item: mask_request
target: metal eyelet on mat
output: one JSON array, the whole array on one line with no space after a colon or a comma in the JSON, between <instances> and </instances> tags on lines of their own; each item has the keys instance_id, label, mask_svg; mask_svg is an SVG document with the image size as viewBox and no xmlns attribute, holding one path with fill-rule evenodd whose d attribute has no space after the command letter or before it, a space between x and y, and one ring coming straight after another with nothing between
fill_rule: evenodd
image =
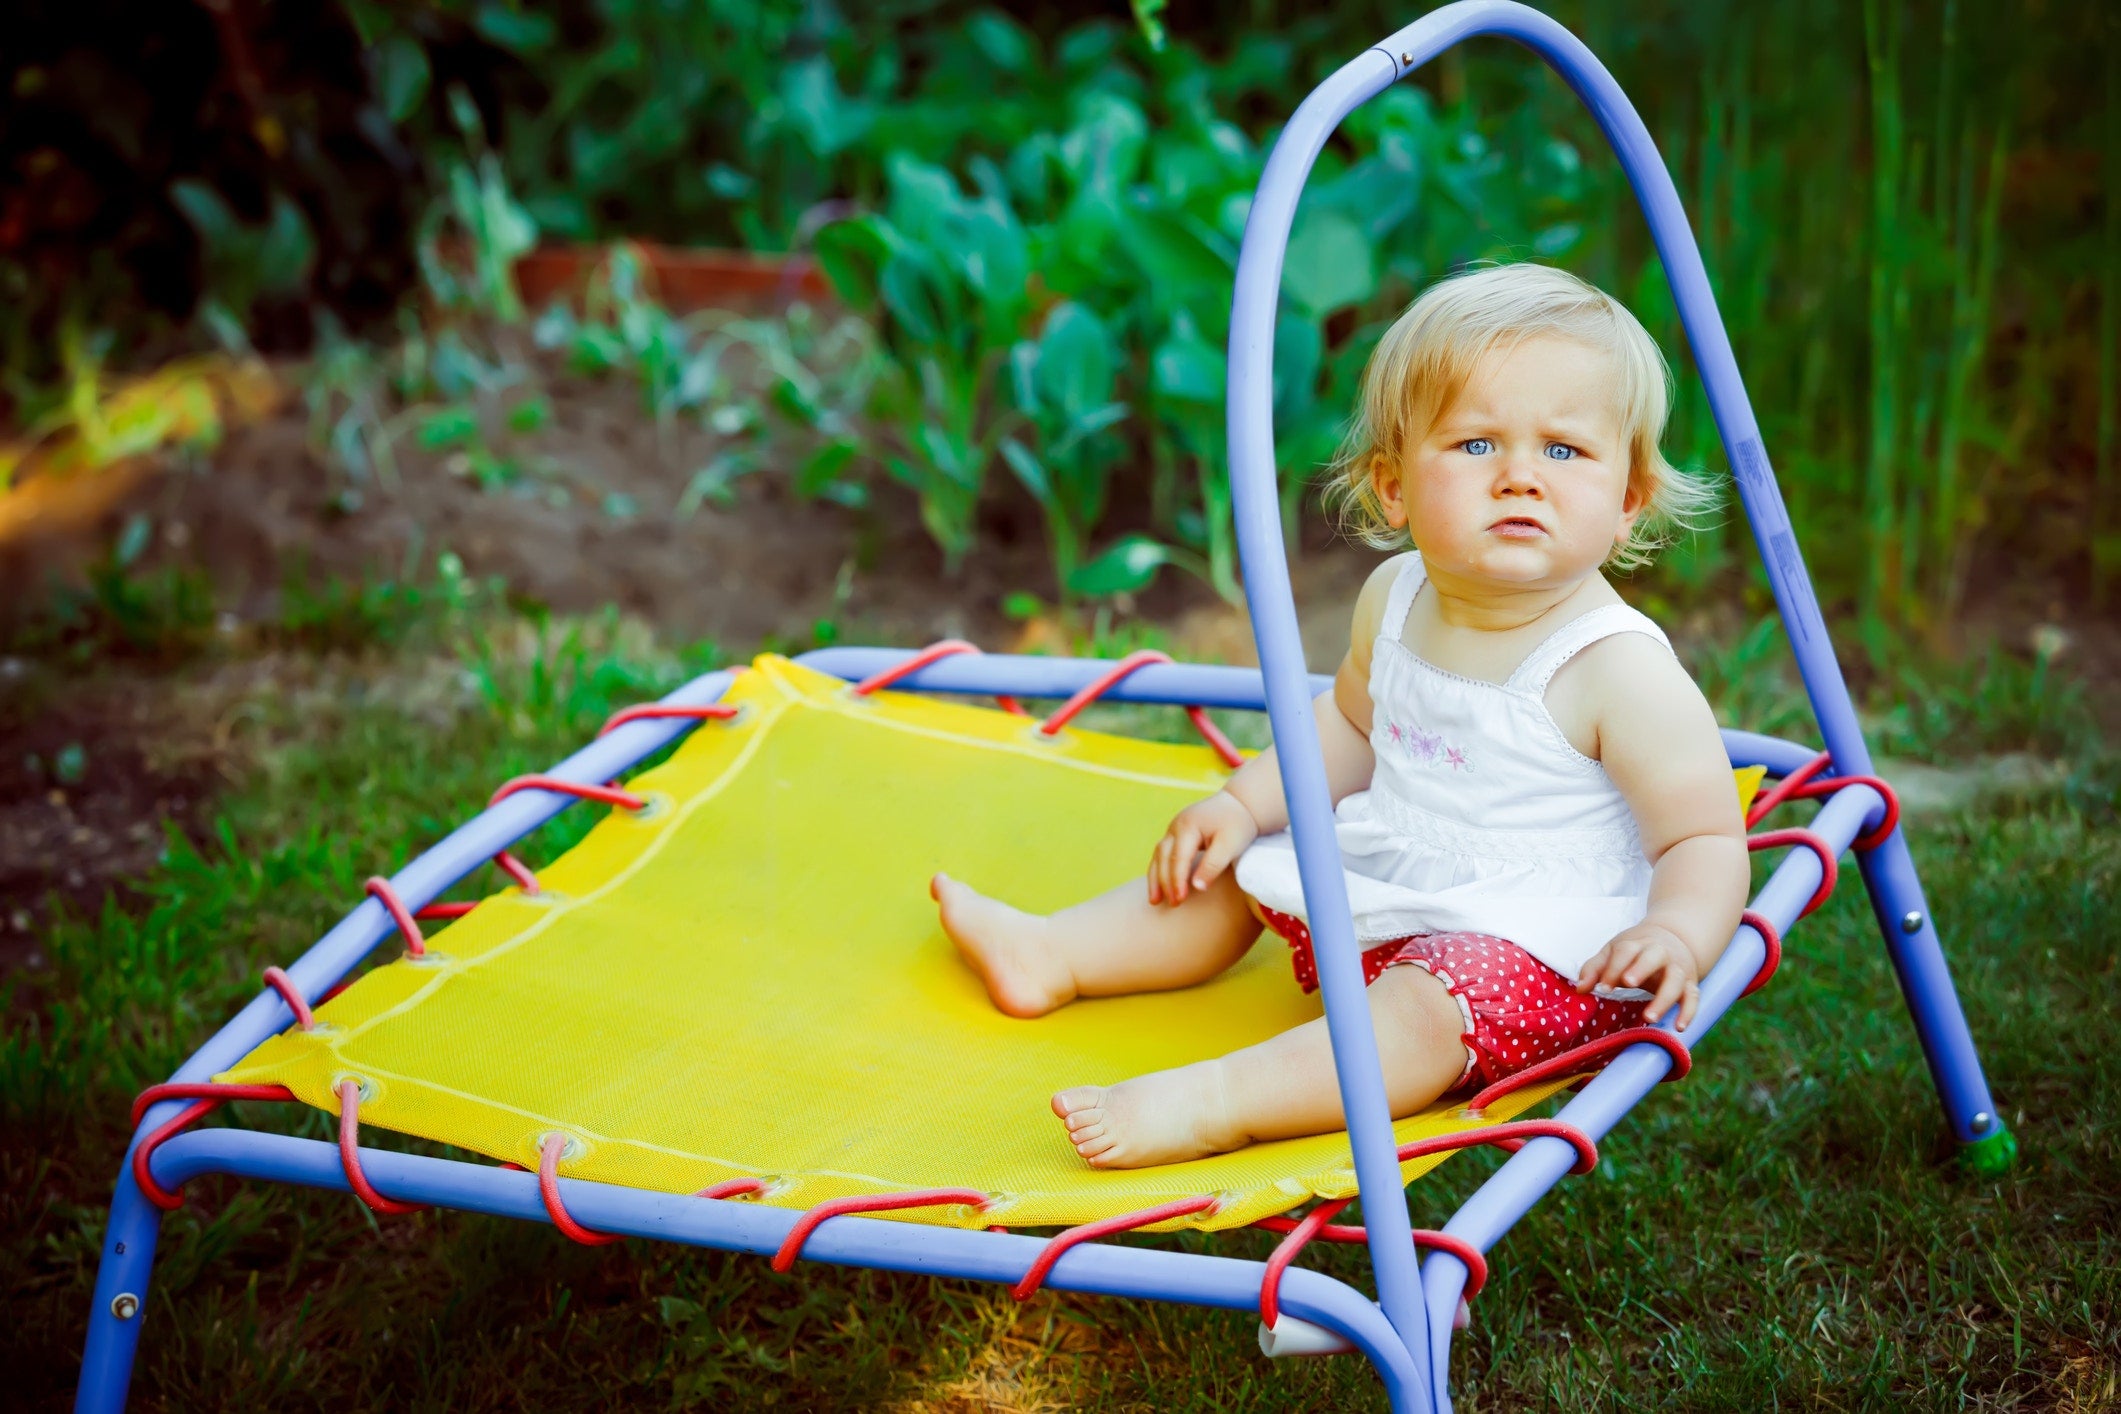
<instances>
[{"instance_id":1,"label":"metal eyelet on mat","mask_svg":"<svg viewBox=\"0 0 2121 1414\"><path fill-rule=\"evenodd\" d=\"M336 1096L341 1086L350 1080L357 1088L359 1104L366 1105L375 1101L380 1095L381 1087L373 1080L351 1072L341 1072L333 1075L330 1082L331 1093Z\"/></svg>"},{"instance_id":2,"label":"metal eyelet on mat","mask_svg":"<svg viewBox=\"0 0 2121 1414\"><path fill-rule=\"evenodd\" d=\"M649 791L641 794L644 804L639 809L623 812L624 817L638 823L653 823L670 813L674 808L674 799L669 793L662 791Z\"/></svg>"},{"instance_id":3,"label":"metal eyelet on mat","mask_svg":"<svg viewBox=\"0 0 2121 1414\"><path fill-rule=\"evenodd\" d=\"M587 1146L582 1140L563 1131L543 1131L535 1137L531 1150L533 1157L531 1169L535 1173L537 1165L542 1159L543 1150L547 1141L554 1136L560 1137L563 1141L558 1161L564 1163L580 1158L587 1152Z\"/></svg>"}]
</instances>

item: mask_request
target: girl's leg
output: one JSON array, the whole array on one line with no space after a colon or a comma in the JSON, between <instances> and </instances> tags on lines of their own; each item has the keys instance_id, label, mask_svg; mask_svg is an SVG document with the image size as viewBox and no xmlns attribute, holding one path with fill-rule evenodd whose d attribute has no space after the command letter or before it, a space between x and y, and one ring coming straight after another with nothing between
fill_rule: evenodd
<instances>
[{"instance_id":1,"label":"girl's leg","mask_svg":"<svg viewBox=\"0 0 2121 1414\"><path fill-rule=\"evenodd\" d=\"M1345 1127L1342 1105L1326 1022L1321 1018L1219 1059L1146 1075L1108 1087L1088 1086L1059 1092L1051 1102L1079 1153L1096 1168L1128 1168L1179 1162L1261 1141L1330 1132ZM1442 982L1416 966L1394 966L1369 988L1370 1010L1392 1114L1399 1118L1426 1108L1458 1082L1466 1064L1462 1014Z\"/></svg>"},{"instance_id":2,"label":"girl's leg","mask_svg":"<svg viewBox=\"0 0 2121 1414\"><path fill-rule=\"evenodd\" d=\"M1261 929L1228 869L1211 884L1175 905L1150 904L1145 880L1138 877L1102 895L1048 916L1031 915L983 895L941 873L930 882L944 929L985 984L997 1008L1015 1017L1037 1017L1074 999L1180 988L1208 980L1242 958Z\"/></svg>"}]
</instances>

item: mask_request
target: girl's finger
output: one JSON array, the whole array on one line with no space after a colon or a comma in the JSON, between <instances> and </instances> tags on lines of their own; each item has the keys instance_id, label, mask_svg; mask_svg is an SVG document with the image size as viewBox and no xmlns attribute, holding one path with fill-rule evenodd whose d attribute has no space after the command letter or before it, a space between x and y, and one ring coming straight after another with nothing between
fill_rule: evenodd
<instances>
[{"instance_id":1,"label":"girl's finger","mask_svg":"<svg viewBox=\"0 0 2121 1414\"><path fill-rule=\"evenodd\" d=\"M1616 943L1602 979L1608 985L1636 986L1632 973L1642 950L1642 944L1637 940L1625 939Z\"/></svg>"},{"instance_id":2,"label":"girl's finger","mask_svg":"<svg viewBox=\"0 0 2121 1414\"><path fill-rule=\"evenodd\" d=\"M1152 901L1161 905L1176 902L1171 879L1171 858L1176 845L1173 837L1167 834L1158 844L1151 865L1151 885Z\"/></svg>"},{"instance_id":3,"label":"girl's finger","mask_svg":"<svg viewBox=\"0 0 2121 1414\"><path fill-rule=\"evenodd\" d=\"M1234 844L1235 832L1224 830L1208 837L1202 854L1192 873L1192 884L1195 889L1205 888L1221 875L1240 849Z\"/></svg>"},{"instance_id":4,"label":"girl's finger","mask_svg":"<svg viewBox=\"0 0 2121 1414\"><path fill-rule=\"evenodd\" d=\"M1654 996L1645 1009L1645 1017L1653 1025L1685 994L1686 982L1677 968L1667 967L1662 969Z\"/></svg>"},{"instance_id":5,"label":"girl's finger","mask_svg":"<svg viewBox=\"0 0 2121 1414\"><path fill-rule=\"evenodd\" d=\"M1680 1014L1676 1029L1685 1031L1698 1009L1700 997L1700 989L1698 983L1690 980L1685 987L1680 1006Z\"/></svg>"},{"instance_id":6,"label":"girl's finger","mask_svg":"<svg viewBox=\"0 0 2121 1414\"><path fill-rule=\"evenodd\" d=\"M1608 943L1597 952L1581 967L1574 985L1578 993L1587 993L1602 980L1603 973L1612 952L1612 945Z\"/></svg>"},{"instance_id":7,"label":"girl's finger","mask_svg":"<svg viewBox=\"0 0 2121 1414\"><path fill-rule=\"evenodd\" d=\"M1189 878L1199 846L1199 833L1197 828L1189 823L1178 834L1171 864L1171 881L1176 901L1183 902L1189 894Z\"/></svg>"},{"instance_id":8,"label":"girl's finger","mask_svg":"<svg viewBox=\"0 0 2121 1414\"><path fill-rule=\"evenodd\" d=\"M1623 985L1632 986L1643 985L1638 979L1646 979L1656 976L1667 969L1668 960L1661 945L1653 944L1637 944L1623 973Z\"/></svg>"}]
</instances>

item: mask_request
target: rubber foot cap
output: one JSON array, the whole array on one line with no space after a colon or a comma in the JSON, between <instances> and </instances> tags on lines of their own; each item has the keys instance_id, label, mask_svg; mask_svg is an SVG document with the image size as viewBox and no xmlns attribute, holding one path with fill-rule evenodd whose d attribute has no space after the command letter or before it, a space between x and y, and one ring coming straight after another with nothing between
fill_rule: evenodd
<instances>
[{"instance_id":1,"label":"rubber foot cap","mask_svg":"<svg viewBox=\"0 0 2121 1414\"><path fill-rule=\"evenodd\" d=\"M2012 1169L2017 1158L2018 1146L2014 1134L2000 1123L1992 1133L1959 1147L1958 1160L1963 1170L1970 1175L1987 1178L2000 1177Z\"/></svg>"}]
</instances>

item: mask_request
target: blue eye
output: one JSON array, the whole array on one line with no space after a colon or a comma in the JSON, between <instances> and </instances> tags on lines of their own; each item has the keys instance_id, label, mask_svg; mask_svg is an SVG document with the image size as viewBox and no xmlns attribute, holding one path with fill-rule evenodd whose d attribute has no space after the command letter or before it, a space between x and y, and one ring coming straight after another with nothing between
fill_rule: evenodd
<instances>
[{"instance_id":1,"label":"blue eye","mask_svg":"<svg viewBox=\"0 0 2121 1414\"><path fill-rule=\"evenodd\" d=\"M1559 442L1549 442L1544 449L1544 455L1553 460L1564 461L1573 459L1580 454L1575 448Z\"/></svg>"},{"instance_id":2,"label":"blue eye","mask_svg":"<svg viewBox=\"0 0 2121 1414\"><path fill-rule=\"evenodd\" d=\"M1462 450L1471 455L1478 456L1484 456L1493 452L1495 448L1492 441L1485 438L1471 438L1460 444Z\"/></svg>"}]
</instances>

